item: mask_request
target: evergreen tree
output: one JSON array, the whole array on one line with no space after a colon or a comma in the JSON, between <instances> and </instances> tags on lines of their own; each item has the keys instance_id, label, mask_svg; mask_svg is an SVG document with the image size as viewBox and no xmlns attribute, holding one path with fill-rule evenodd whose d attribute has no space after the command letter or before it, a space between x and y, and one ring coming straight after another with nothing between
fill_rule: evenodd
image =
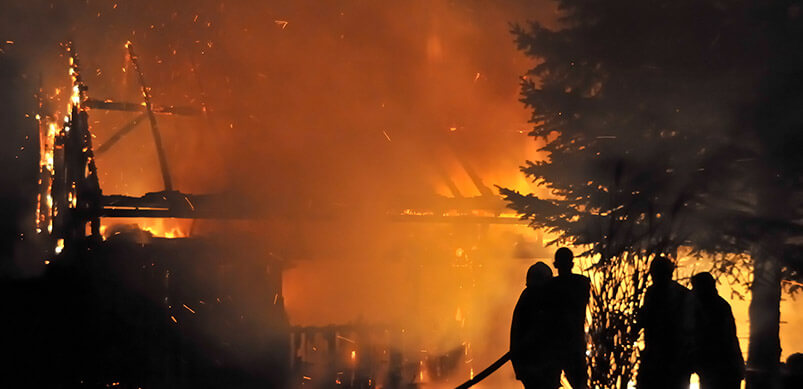
<instances>
[{"instance_id":1,"label":"evergreen tree","mask_svg":"<svg viewBox=\"0 0 803 389\"><path fill-rule=\"evenodd\" d=\"M595 267L626 266L643 278L644 267L637 265L659 254L674 256L678 247L687 246L701 253L719 254L718 271L733 275L738 271L734 255L750 254L753 260L750 365L758 370L749 379L750 387L769 387L777 375L780 347L778 332L781 279L801 276L800 247L791 243L790 238L801 235L799 224L800 210L792 201L801 192L803 131L803 43L800 32L803 22L798 2L701 1L561 0L562 29L551 30L537 23L513 28L519 48L538 61L522 83L522 102L532 109L533 137L545 140L546 161L528 161L521 171L550 190L551 196L539 196L501 189L511 207L527 217L534 227L559 232L560 240L590 247L585 254L596 257ZM622 330L626 341L636 342L626 325ZM636 289L625 298L641 298Z\"/></svg>"}]
</instances>

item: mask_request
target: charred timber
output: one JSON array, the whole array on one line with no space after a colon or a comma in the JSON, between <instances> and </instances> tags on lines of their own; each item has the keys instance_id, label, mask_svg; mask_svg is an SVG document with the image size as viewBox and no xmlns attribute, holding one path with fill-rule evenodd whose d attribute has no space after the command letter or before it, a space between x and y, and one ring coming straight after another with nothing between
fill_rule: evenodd
<instances>
[{"instance_id":1,"label":"charred timber","mask_svg":"<svg viewBox=\"0 0 803 389\"><path fill-rule=\"evenodd\" d=\"M457 223L464 224L528 224L529 220L523 220L517 217L495 216L460 215L393 215L390 220L397 222L422 223L446 223L453 224Z\"/></svg>"},{"instance_id":2,"label":"charred timber","mask_svg":"<svg viewBox=\"0 0 803 389\"><path fill-rule=\"evenodd\" d=\"M101 217L143 217L166 218L210 218L233 219L246 219L257 218L252 207L243 206L244 202L240 198L234 199L231 195L213 194L196 195L183 193L176 191L164 191L160 192L151 192L141 197L114 195L103 196Z\"/></svg>"},{"instance_id":3,"label":"charred timber","mask_svg":"<svg viewBox=\"0 0 803 389\"><path fill-rule=\"evenodd\" d=\"M118 130L105 142L96 149L94 154L99 155L105 152L109 149L115 144L123 137L134 129L146 118L146 114L144 113L137 116Z\"/></svg>"},{"instance_id":4,"label":"charred timber","mask_svg":"<svg viewBox=\"0 0 803 389\"><path fill-rule=\"evenodd\" d=\"M117 195L102 196L100 217L142 217L165 218L207 218L230 219L289 219L317 221L337 220L347 218L351 212L349 207L319 204L315 210L306 209L271 208L269 204L255 203L240 195L229 193L207 194L187 194L176 191L149 192L140 197ZM427 207L420 201L414 203L423 210L418 213L412 213L399 210L391 210L384 213L386 218L393 222L487 224L522 224L527 222L515 217L502 216L495 202L469 201L471 199L455 199L441 198L438 202ZM469 204L475 206L468 209Z\"/></svg>"},{"instance_id":5,"label":"charred timber","mask_svg":"<svg viewBox=\"0 0 803 389\"><path fill-rule=\"evenodd\" d=\"M492 195L488 196L462 197L448 197L437 195L432 196L410 197L401 199L393 204L394 208L401 210L409 209L412 210L425 209L432 213L441 214L457 211L459 213L469 213L472 211L484 211L496 214L510 212L505 203L501 198Z\"/></svg>"},{"instance_id":6,"label":"charred timber","mask_svg":"<svg viewBox=\"0 0 803 389\"><path fill-rule=\"evenodd\" d=\"M87 99L82 105L88 108L95 109L118 111L135 112L145 112L147 107L140 103L122 102L118 102L106 100ZM154 114L192 116L198 115L200 111L192 107L170 106L164 106L154 105L152 108Z\"/></svg>"}]
</instances>

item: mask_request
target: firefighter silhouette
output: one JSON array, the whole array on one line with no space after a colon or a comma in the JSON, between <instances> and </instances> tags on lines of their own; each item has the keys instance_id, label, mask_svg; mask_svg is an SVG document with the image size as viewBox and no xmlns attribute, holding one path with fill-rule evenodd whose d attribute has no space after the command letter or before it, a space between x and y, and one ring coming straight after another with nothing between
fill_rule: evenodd
<instances>
[{"instance_id":1,"label":"firefighter silhouette","mask_svg":"<svg viewBox=\"0 0 803 389\"><path fill-rule=\"evenodd\" d=\"M544 262L538 262L529 268L526 279L526 286L519 299L514 310L511 327L510 358L517 378L528 389L551 389L556 387L548 361L552 357L549 353L549 326L547 285L552 276L552 271Z\"/></svg>"},{"instance_id":2,"label":"firefighter silhouette","mask_svg":"<svg viewBox=\"0 0 803 389\"><path fill-rule=\"evenodd\" d=\"M689 290L673 280L674 264L666 257L658 257L651 263L649 272L653 282L647 289L643 306L637 317L638 326L644 329L644 349L641 354L641 360L637 382L637 389L685 389L689 387L692 370L694 314L694 300Z\"/></svg>"},{"instance_id":3,"label":"firefighter silhouette","mask_svg":"<svg viewBox=\"0 0 803 389\"><path fill-rule=\"evenodd\" d=\"M695 317L695 338L697 354L695 360L695 370L700 378L700 389L737 389L741 387L745 367L743 357L737 337L735 321L730 305L718 294L713 276L707 272L701 272L692 277L692 292L696 300L697 306Z\"/></svg>"},{"instance_id":4,"label":"firefighter silhouette","mask_svg":"<svg viewBox=\"0 0 803 389\"><path fill-rule=\"evenodd\" d=\"M552 372L554 380L559 380L562 371L573 389L582 389L587 388L588 376L586 357L586 338L585 329L586 307L589 301L590 285L590 278L572 272L574 265L574 253L564 246L556 251L553 264L559 274L548 283L551 306L552 323L550 333L552 341L553 368Z\"/></svg>"}]
</instances>

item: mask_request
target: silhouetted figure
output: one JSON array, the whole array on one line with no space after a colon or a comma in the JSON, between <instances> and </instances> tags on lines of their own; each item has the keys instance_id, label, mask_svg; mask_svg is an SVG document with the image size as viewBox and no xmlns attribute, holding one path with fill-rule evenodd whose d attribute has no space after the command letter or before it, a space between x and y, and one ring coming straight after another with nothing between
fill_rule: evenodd
<instances>
[{"instance_id":1,"label":"silhouetted figure","mask_svg":"<svg viewBox=\"0 0 803 389\"><path fill-rule=\"evenodd\" d=\"M547 344L550 336L548 326L550 319L547 315L548 298L546 289L548 281L552 278L552 270L542 262L537 262L528 269L526 281L526 287L522 293L514 310L511 328L510 358L517 378L528 389L552 389L557 387L559 383L553 376L551 367L548 363L552 357L549 353L551 349Z\"/></svg>"},{"instance_id":2,"label":"silhouetted figure","mask_svg":"<svg viewBox=\"0 0 803 389\"><path fill-rule=\"evenodd\" d=\"M700 389L739 389L744 375L744 361L737 336L735 322L730 305L718 294L713 276L707 272L701 272L692 277L693 294L696 298L697 304L695 323L696 360L695 369L700 379Z\"/></svg>"},{"instance_id":3,"label":"silhouetted figure","mask_svg":"<svg viewBox=\"0 0 803 389\"><path fill-rule=\"evenodd\" d=\"M783 373L783 389L796 389L803 388L803 353L796 353L789 356L784 364Z\"/></svg>"},{"instance_id":4,"label":"silhouetted figure","mask_svg":"<svg viewBox=\"0 0 803 389\"><path fill-rule=\"evenodd\" d=\"M674 265L668 258L660 257L652 261L649 272L654 284L647 288L643 306L638 316L637 325L644 329L644 349L641 354L641 361L638 374L637 387L641 389L688 389L692 372L693 342L693 323L694 301L689 290L672 280Z\"/></svg>"},{"instance_id":5,"label":"silhouetted figure","mask_svg":"<svg viewBox=\"0 0 803 389\"><path fill-rule=\"evenodd\" d=\"M586 357L586 337L585 330L586 308L589 300L590 286L589 278L579 274L572 273L574 255L570 249L564 247L556 250L554 264L559 274L551 280L548 286L550 298L550 311L553 317L551 323L552 353L554 357L553 374L555 378L559 380L561 371L563 371L572 388L577 389L587 388L588 382L588 375Z\"/></svg>"}]
</instances>

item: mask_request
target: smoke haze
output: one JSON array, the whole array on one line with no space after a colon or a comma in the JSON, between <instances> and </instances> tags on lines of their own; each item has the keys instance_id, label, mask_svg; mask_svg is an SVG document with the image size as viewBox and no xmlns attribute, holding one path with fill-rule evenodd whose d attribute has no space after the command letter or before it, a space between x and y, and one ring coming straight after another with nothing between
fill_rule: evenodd
<instances>
[{"instance_id":1,"label":"smoke haze","mask_svg":"<svg viewBox=\"0 0 803 389\"><path fill-rule=\"evenodd\" d=\"M158 229L205 235L250 235L263 242L257 256L275 256L287 262L283 289L291 325L313 325L355 322L381 323L408 329L433 356L467 342L472 345L473 368L480 370L507 350L510 315L523 285L526 268L536 259L547 259L551 252L541 248L541 235L521 225L492 225L389 222L388 212L423 208L444 197L473 197L483 194L469 176L475 172L484 187L503 186L530 192L540 191L517 171L525 160L539 158L538 145L527 137L529 114L518 100L520 79L533 63L515 48L509 24L533 19L551 26L558 20L554 3L547 1L481 0L195 1L28 1L3 1L0 46L31 81L41 77L51 113L64 115L68 84L67 63L61 43L72 41L78 52L84 81L92 98L141 102L139 86L123 44L133 42L156 104L194 107L207 113L193 117L158 117L175 187L185 193L235 193L266 216L261 221L159 220ZM163 189L152 138L144 123L97 160L103 194L139 195ZM133 117L130 113L89 111L96 148ZM498 386L513 382L509 367L491 378Z\"/></svg>"}]
</instances>

